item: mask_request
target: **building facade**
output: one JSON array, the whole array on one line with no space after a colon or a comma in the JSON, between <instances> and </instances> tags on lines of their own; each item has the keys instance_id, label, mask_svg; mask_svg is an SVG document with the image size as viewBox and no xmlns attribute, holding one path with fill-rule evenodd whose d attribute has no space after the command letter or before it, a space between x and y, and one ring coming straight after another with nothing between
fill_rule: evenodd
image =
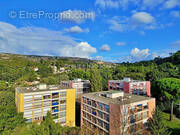
<instances>
[{"instance_id":1,"label":"building facade","mask_svg":"<svg viewBox=\"0 0 180 135\"><path fill-rule=\"evenodd\" d=\"M81 99L81 126L87 127L84 129L87 129L93 132L94 131L98 129L98 132L103 135L117 135L126 134L141 133L145 131L146 124L148 119L153 116L152 115L153 110L154 112L155 106L155 99L153 98L142 96L134 95L118 91L111 90L113 91L107 91L99 92L84 94L83 95Z\"/></svg>"},{"instance_id":2,"label":"building facade","mask_svg":"<svg viewBox=\"0 0 180 135\"><path fill-rule=\"evenodd\" d=\"M125 92L126 93L128 93L138 95L145 95L150 97L151 95L150 86L151 88L150 83L150 81L146 81L132 80L129 78L125 78L122 80L109 80L108 83L108 89L111 90L121 90Z\"/></svg>"},{"instance_id":3,"label":"building facade","mask_svg":"<svg viewBox=\"0 0 180 135\"><path fill-rule=\"evenodd\" d=\"M42 84L35 87L20 87L16 88L15 99L17 110L17 112L23 112L23 116L27 121L28 122L39 122L43 121L43 120L46 115L48 111L52 113L52 116L55 122L57 122L63 125L74 126L75 126L75 89L67 88L59 86L55 86L49 85L50 86L42 85Z\"/></svg>"},{"instance_id":4,"label":"building facade","mask_svg":"<svg viewBox=\"0 0 180 135\"><path fill-rule=\"evenodd\" d=\"M74 79L76 80L68 81L63 81L62 80L61 85L64 86L72 88L75 88L76 90L76 98L79 99L80 99L81 95L84 93L88 93L90 89L90 81L88 80Z\"/></svg>"}]
</instances>

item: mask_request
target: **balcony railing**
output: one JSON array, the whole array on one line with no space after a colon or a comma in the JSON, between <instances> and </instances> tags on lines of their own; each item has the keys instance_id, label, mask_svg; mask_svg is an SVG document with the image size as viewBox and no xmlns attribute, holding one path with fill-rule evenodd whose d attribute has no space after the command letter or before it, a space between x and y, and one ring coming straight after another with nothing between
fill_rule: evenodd
<instances>
[{"instance_id":1,"label":"balcony railing","mask_svg":"<svg viewBox=\"0 0 180 135\"><path fill-rule=\"evenodd\" d=\"M58 102L54 102L53 104L52 102L52 106L56 105L60 105L59 104Z\"/></svg>"}]
</instances>

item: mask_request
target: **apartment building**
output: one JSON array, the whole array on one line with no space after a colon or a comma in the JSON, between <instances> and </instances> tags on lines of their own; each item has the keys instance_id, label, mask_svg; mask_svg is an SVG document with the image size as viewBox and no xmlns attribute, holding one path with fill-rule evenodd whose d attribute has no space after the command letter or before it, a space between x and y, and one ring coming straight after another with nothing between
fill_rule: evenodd
<instances>
[{"instance_id":1,"label":"apartment building","mask_svg":"<svg viewBox=\"0 0 180 135\"><path fill-rule=\"evenodd\" d=\"M41 84L36 87L20 87L16 88L15 96L15 100L17 109L17 112L23 112L23 115L27 122L39 122L43 121L43 120L46 115L48 111L50 111L55 122L57 122L63 125L74 126L75 126L75 89L60 86L50 85Z\"/></svg>"},{"instance_id":2,"label":"apartment building","mask_svg":"<svg viewBox=\"0 0 180 135\"><path fill-rule=\"evenodd\" d=\"M108 89L111 90L120 90L126 92L124 93L128 93L138 95L143 95L151 97L149 96L151 96L150 85L150 81L143 81L137 80L133 80L129 78L125 78L122 80L109 80L108 83Z\"/></svg>"},{"instance_id":3,"label":"apartment building","mask_svg":"<svg viewBox=\"0 0 180 135\"><path fill-rule=\"evenodd\" d=\"M71 81L63 81L62 80L61 85L64 86L72 88L75 88L76 90L76 98L79 99L80 99L81 95L84 93L88 93L90 89L90 81L88 80L75 79Z\"/></svg>"},{"instance_id":4,"label":"apartment building","mask_svg":"<svg viewBox=\"0 0 180 135\"><path fill-rule=\"evenodd\" d=\"M81 126L86 127L83 129L87 129L92 132L97 130L97 128L101 135L112 135L133 134L143 134L141 133L145 131L147 121L151 116L152 118L152 112L154 111L155 107L155 98L148 97L144 96L134 95L126 93L125 93L121 91L110 90L112 91L107 91L91 93L83 94L82 98L81 99Z\"/></svg>"}]
</instances>

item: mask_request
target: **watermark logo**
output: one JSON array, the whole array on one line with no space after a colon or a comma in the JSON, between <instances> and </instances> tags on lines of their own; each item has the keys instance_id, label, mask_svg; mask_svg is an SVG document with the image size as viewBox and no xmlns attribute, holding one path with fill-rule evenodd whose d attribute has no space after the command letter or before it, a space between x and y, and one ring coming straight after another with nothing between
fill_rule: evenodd
<instances>
[{"instance_id":1,"label":"watermark logo","mask_svg":"<svg viewBox=\"0 0 180 135\"><path fill-rule=\"evenodd\" d=\"M9 12L9 16L11 19L15 19L17 16L17 12L15 11L11 11Z\"/></svg>"},{"instance_id":2,"label":"watermark logo","mask_svg":"<svg viewBox=\"0 0 180 135\"><path fill-rule=\"evenodd\" d=\"M48 19L57 20L68 21L72 21L79 22L87 19L94 20L95 16L95 13L93 12L89 12L78 10L69 10L61 12L52 12L40 11L32 12L24 10L20 11L10 11L9 13L9 17L12 19L17 19L15 18L20 19Z\"/></svg>"}]
</instances>

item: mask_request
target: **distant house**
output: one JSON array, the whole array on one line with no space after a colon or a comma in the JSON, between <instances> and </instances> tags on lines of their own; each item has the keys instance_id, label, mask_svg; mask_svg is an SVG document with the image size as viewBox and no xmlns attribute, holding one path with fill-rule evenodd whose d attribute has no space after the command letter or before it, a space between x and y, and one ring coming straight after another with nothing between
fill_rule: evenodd
<instances>
[{"instance_id":1,"label":"distant house","mask_svg":"<svg viewBox=\"0 0 180 135\"><path fill-rule=\"evenodd\" d=\"M151 95L150 88L150 81L149 81L133 80L129 78L125 78L122 80L109 80L108 83L108 90L116 90L125 91L123 92L137 95L144 95L149 96Z\"/></svg>"},{"instance_id":2,"label":"distant house","mask_svg":"<svg viewBox=\"0 0 180 135\"><path fill-rule=\"evenodd\" d=\"M76 90L76 99L80 99L81 95L84 93L88 93L90 90L90 81L88 80L75 79L71 81L62 81L61 84L63 86L70 87L71 88L75 88Z\"/></svg>"},{"instance_id":3,"label":"distant house","mask_svg":"<svg viewBox=\"0 0 180 135\"><path fill-rule=\"evenodd\" d=\"M30 85L35 85L41 83L39 81L27 82L28 81L25 82L26 84L32 86Z\"/></svg>"},{"instance_id":4,"label":"distant house","mask_svg":"<svg viewBox=\"0 0 180 135\"><path fill-rule=\"evenodd\" d=\"M33 68L34 71L37 72L39 70L38 67Z\"/></svg>"},{"instance_id":5,"label":"distant house","mask_svg":"<svg viewBox=\"0 0 180 135\"><path fill-rule=\"evenodd\" d=\"M52 70L53 68L53 72L55 75L58 71L56 66L51 66Z\"/></svg>"}]
</instances>

